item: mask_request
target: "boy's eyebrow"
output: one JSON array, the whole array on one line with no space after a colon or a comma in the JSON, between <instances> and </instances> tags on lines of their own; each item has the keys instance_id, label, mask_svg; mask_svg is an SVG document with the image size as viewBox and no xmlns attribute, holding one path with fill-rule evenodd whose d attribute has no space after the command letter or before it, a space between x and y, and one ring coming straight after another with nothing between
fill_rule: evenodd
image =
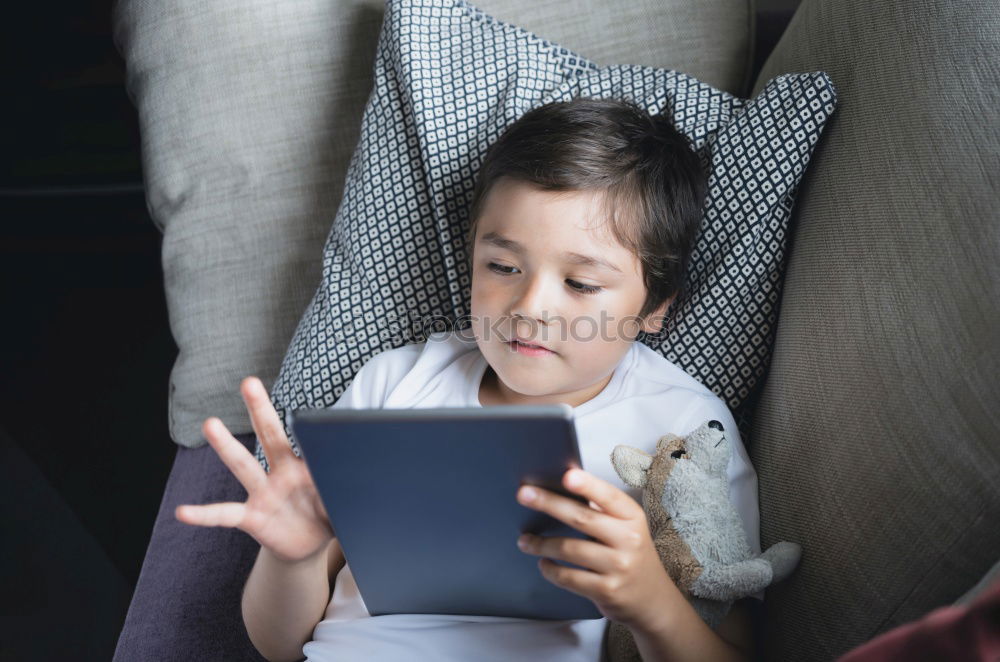
<instances>
[{"instance_id":1,"label":"boy's eyebrow","mask_svg":"<svg viewBox=\"0 0 1000 662\"><path fill-rule=\"evenodd\" d=\"M603 259L574 252L567 251L562 253L570 262L581 265L587 266L604 267L618 273L622 273L621 269L609 262ZM480 237L480 241L491 244L500 248L506 249L519 254L523 252L523 247L519 242L505 237L495 232L487 232Z\"/></svg>"}]
</instances>

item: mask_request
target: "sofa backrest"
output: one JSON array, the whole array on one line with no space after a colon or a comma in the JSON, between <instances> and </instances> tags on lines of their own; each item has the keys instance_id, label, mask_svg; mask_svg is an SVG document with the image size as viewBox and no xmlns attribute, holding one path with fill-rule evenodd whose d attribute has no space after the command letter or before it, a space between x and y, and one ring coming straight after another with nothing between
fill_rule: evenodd
<instances>
[{"instance_id":1,"label":"sofa backrest","mask_svg":"<svg viewBox=\"0 0 1000 662\"><path fill-rule=\"evenodd\" d=\"M1000 125L1000 1L946 3L933 0L804 0L759 76L755 89L782 72L825 70L837 86L839 104L800 187L772 365L756 413L750 453L759 475L762 546L786 539L803 544L804 556L796 574L767 592L767 653L774 660L827 660L882 631L955 601L1000 558Z\"/></svg>"}]
</instances>

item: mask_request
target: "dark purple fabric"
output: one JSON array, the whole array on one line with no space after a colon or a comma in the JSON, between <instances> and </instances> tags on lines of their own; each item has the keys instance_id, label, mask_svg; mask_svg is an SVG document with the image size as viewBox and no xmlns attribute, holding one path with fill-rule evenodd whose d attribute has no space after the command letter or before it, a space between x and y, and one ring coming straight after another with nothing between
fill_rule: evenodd
<instances>
[{"instance_id":1,"label":"dark purple fabric","mask_svg":"<svg viewBox=\"0 0 1000 662\"><path fill-rule=\"evenodd\" d=\"M114 662L184 660L241 662L265 660L253 647L244 628L240 606L242 590L260 546L252 537L237 529L196 527L178 522L173 515L176 505L246 500L246 491L208 445L197 449L178 448L138 581L115 652ZM256 441L253 434L236 436L252 452Z\"/></svg>"}]
</instances>

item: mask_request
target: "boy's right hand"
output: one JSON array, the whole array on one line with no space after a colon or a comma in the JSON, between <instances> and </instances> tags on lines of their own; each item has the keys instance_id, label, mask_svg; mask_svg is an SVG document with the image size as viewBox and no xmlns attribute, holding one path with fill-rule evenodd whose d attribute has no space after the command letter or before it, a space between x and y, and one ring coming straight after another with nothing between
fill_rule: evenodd
<instances>
[{"instance_id":1,"label":"boy's right hand","mask_svg":"<svg viewBox=\"0 0 1000 662\"><path fill-rule=\"evenodd\" d=\"M250 415L253 427L269 463L270 473L266 472L254 456L227 429L219 418L209 418L203 423L202 430L210 445L248 492L246 503L233 502L202 505L178 505L174 516L180 521L191 525L236 527L249 534L281 560L289 562L301 561L325 550L334 534L326 512L304 460L294 454L279 418L262 383L255 377L247 377L241 383L240 390Z\"/></svg>"}]
</instances>

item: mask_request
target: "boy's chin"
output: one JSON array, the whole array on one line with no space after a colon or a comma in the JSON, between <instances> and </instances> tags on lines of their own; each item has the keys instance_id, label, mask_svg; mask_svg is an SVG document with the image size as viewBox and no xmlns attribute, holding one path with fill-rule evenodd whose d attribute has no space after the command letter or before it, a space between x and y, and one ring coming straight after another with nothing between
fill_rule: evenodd
<instances>
[{"instance_id":1,"label":"boy's chin","mask_svg":"<svg viewBox=\"0 0 1000 662\"><path fill-rule=\"evenodd\" d=\"M546 396L559 391L557 384L552 383L550 370L545 374L539 374L537 369L522 367L516 367L512 369L503 369L498 372L494 366L494 371L498 378L509 391L524 397L539 397Z\"/></svg>"}]
</instances>

